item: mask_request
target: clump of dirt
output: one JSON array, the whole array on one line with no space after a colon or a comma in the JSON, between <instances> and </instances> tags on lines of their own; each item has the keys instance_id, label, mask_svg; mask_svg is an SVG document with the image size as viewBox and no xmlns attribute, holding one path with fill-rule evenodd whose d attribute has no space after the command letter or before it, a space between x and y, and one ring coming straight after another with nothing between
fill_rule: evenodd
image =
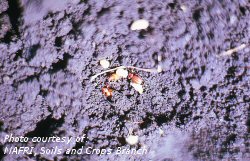
<instances>
[{"instance_id":1,"label":"clump of dirt","mask_svg":"<svg viewBox=\"0 0 250 161\"><path fill-rule=\"evenodd\" d=\"M34 21L27 21L36 9L31 1L11 1L1 0L0 5L1 28L0 37L0 51L2 55L0 59L0 106L1 136L8 134L27 136L31 137L37 135L49 136L56 135L62 137L88 135L88 141L82 144L58 145L64 148L76 148L85 147L106 148L129 147L125 140L131 128L134 134L139 136L138 148L145 144L149 149L149 153L144 156L117 156L121 159L141 160L160 159L181 160L185 155L192 160L246 159L250 156L249 145L250 120L249 115L250 102L249 73L249 37L250 33L248 21L250 17L249 4L245 1L227 3L227 2L206 1L202 2L187 1L107 1L103 2L98 0L86 1L77 0L63 4L54 4L50 7L49 3L37 1L41 6L40 10L44 12L38 15ZM91 76L102 71L102 67L98 64L101 59L108 59L111 63L111 68L123 65L147 68L157 68L159 62L156 55L162 55L162 72L158 73L137 72L144 79L145 91L141 95L125 82L121 80L110 102L101 92L102 82L107 81L105 76L98 77L94 82L90 81ZM98 156L94 155L3 155L3 160L69 160L111 160L117 157L113 155ZM146 30L134 31L130 30L131 23L139 19L147 19L150 25ZM56 145L37 143L22 144L16 143L1 143L1 149L8 146L33 146L37 148L44 146L50 147ZM227 56L220 57L218 54L246 43L246 48ZM178 149L172 154L171 149L165 157L161 152L172 147ZM159 128L164 131L163 138L158 134ZM158 144L163 144L163 148L158 149ZM175 138L175 134L183 139ZM13 10L18 11L13 14Z\"/></svg>"}]
</instances>

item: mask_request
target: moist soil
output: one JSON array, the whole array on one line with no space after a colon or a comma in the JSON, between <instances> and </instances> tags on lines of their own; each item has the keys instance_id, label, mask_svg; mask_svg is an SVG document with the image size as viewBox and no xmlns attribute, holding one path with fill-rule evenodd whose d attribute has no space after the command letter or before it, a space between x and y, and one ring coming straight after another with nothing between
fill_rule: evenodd
<instances>
[{"instance_id":1,"label":"moist soil","mask_svg":"<svg viewBox=\"0 0 250 161\"><path fill-rule=\"evenodd\" d=\"M65 137L71 136L76 137L86 134L88 138L82 143L71 142L70 144L56 143L12 143L1 141L0 150L2 160L154 160L245 160L250 159L250 152L249 148L250 140L250 47L250 2L245 0L237 1L219 1L209 0L205 1L159 0L155 1L145 0L128 0L124 1L112 0L76 0L66 3L56 0L52 2L48 0L40 1L22 0L1 0L0 5L0 107L0 132L1 138L8 134L31 137L37 136L44 137L54 136ZM107 75L101 75L91 82L90 77L104 70L98 62L102 59L109 59L112 68L122 65L156 69L158 65L162 66L162 73L152 73L134 70L143 80L144 93L140 94L134 90L126 78L110 84L114 90L112 99L108 99L100 91L107 81ZM80 149L90 147L101 149L136 148L146 147L149 152L145 155L102 155L90 154L72 155L64 153L67 148ZM17 155L3 154L4 148L12 146L25 146L39 148L44 147L49 148L57 146L63 148L62 154L21 154ZM129 30L132 22L142 18L149 21L149 26L146 30L135 31ZM129 134L137 135L140 143L131 146L125 141ZM243 49L226 56L220 54L243 44L247 46ZM157 60L160 55L163 61Z\"/></svg>"}]
</instances>

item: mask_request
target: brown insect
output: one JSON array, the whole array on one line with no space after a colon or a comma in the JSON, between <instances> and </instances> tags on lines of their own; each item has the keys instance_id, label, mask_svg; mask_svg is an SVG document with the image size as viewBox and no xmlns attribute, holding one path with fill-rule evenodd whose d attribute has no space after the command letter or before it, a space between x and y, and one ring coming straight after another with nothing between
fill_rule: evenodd
<instances>
[{"instance_id":1,"label":"brown insect","mask_svg":"<svg viewBox=\"0 0 250 161\"><path fill-rule=\"evenodd\" d=\"M113 89L112 89L108 86L104 86L102 89L102 91L103 95L107 97L107 98L111 98L112 96Z\"/></svg>"},{"instance_id":2,"label":"brown insect","mask_svg":"<svg viewBox=\"0 0 250 161\"><path fill-rule=\"evenodd\" d=\"M129 73L128 78L129 79L131 79L133 83L140 84L142 84L143 81L141 77L133 73Z\"/></svg>"}]
</instances>

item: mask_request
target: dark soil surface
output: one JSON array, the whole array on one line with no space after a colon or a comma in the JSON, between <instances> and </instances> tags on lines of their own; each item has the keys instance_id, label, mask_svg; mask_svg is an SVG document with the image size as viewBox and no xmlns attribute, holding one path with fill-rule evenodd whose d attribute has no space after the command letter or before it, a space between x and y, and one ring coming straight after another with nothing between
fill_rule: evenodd
<instances>
[{"instance_id":1,"label":"dark soil surface","mask_svg":"<svg viewBox=\"0 0 250 161\"><path fill-rule=\"evenodd\" d=\"M69 3L64 3L59 0L24 0L20 2L16 0L0 0L0 123L1 139L7 134L32 137L37 136L81 136L85 133L89 138L83 143L60 144L50 143L8 143L1 140L0 148L1 159L8 161L19 160L158 160L250 160L250 59L250 2L246 0L225 1L205 0L207 1L161 0L154 1L148 0L74 0ZM142 156L138 155L46 155L3 155L4 147L15 146L33 146L37 149L43 146L47 147L58 146L65 148L76 148L85 147L104 148L130 147L124 139L129 135L129 130L139 137L139 144L133 147L139 148L145 145L148 149L148 154ZM126 65L147 68L156 68L158 64L157 55L162 55L162 62L163 72L157 73L137 72L144 80L145 91L141 95L137 92L124 80L114 83L114 95L110 101L102 95L101 88L106 79L105 75L100 76L93 83L89 80L91 76L104 70L99 65L99 59L108 59L111 63L111 67ZM141 18L147 19L149 23L149 29L138 31L130 31L131 22ZM236 47L246 43L246 48L227 56L218 56L223 52ZM160 136L160 131L165 132Z\"/></svg>"}]
</instances>

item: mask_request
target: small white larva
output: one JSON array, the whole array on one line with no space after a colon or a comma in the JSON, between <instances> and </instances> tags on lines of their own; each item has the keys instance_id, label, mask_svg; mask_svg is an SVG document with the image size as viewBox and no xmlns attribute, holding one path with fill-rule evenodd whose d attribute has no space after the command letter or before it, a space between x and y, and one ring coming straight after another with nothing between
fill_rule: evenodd
<instances>
[{"instance_id":1,"label":"small white larva","mask_svg":"<svg viewBox=\"0 0 250 161\"><path fill-rule=\"evenodd\" d=\"M147 20L143 19L139 19L139 20L134 21L131 26L130 29L133 30L138 30L147 29L149 25L149 22Z\"/></svg>"},{"instance_id":2,"label":"small white larva","mask_svg":"<svg viewBox=\"0 0 250 161\"><path fill-rule=\"evenodd\" d=\"M121 77L126 78L128 75L128 71L124 69L120 68L116 70L116 74Z\"/></svg>"},{"instance_id":3,"label":"small white larva","mask_svg":"<svg viewBox=\"0 0 250 161\"><path fill-rule=\"evenodd\" d=\"M110 62L108 60L104 59L103 59L101 60L100 61L100 65L105 69L109 67L110 66Z\"/></svg>"}]
</instances>

